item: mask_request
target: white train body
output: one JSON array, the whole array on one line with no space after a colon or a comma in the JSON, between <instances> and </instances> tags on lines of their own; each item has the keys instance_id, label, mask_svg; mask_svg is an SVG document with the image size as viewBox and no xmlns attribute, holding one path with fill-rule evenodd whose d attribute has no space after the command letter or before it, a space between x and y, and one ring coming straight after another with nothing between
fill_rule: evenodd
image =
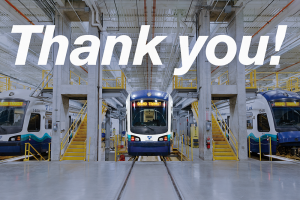
<instances>
[{"instance_id":1,"label":"white train body","mask_svg":"<svg viewBox=\"0 0 300 200\"><path fill-rule=\"evenodd\" d=\"M170 148L173 135L172 132L171 127L173 107L173 102L172 97L168 94L164 92L153 90L142 90L131 93L128 97L126 101L127 125L127 129L126 136L128 140L128 151L129 155L135 156L144 155L166 155L170 154Z\"/></svg>"},{"instance_id":2,"label":"white train body","mask_svg":"<svg viewBox=\"0 0 300 200\"><path fill-rule=\"evenodd\" d=\"M300 146L300 96L296 93L280 90L274 90L257 94L256 98L251 98L246 101L247 129L247 142L248 146L250 137L250 148L252 152L259 152L259 138L261 143L261 153L270 153L270 148L269 144L271 139L272 154L276 153L277 149L284 147L286 150L296 146ZM229 125L233 123L230 118L229 104L218 105L218 109L223 117Z\"/></svg>"},{"instance_id":3,"label":"white train body","mask_svg":"<svg viewBox=\"0 0 300 200\"><path fill-rule=\"evenodd\" d=\"M19 90L11 90L0 93L0 155L24 155L25 143L30 143L37 151L42 152L48 151L49 143L51 142L52 130L52 108L51 103L46 103L35 97L30 97L31 91L29 90L17 89ZM70 123L76 117L74 113L70 113Z\"/></svg>"}]
</instances>

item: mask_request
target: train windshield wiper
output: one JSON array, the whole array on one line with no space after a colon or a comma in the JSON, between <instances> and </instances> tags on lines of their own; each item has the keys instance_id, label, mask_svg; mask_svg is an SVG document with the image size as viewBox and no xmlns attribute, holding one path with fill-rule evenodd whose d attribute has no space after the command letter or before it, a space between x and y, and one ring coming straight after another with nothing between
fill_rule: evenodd
<instances>
[{"instance_id":1,"label":"train windshield wiper","mask_svg":"<svg viewBox=\"0 0 300 200\"><path fill-rule=\"evenodd\" d=\"M300 131L300 127L296 125L293 123L291 123L292 126L296 128L296 129Z\"/></svg>"},{"instance_id":2,"label":"train windshield wiper","mask_svg":"<svg viewBox=\"0 0 300 200\"><path fill-rule=\"evenodd\" d=\"M289 122L284 122L284 125L291 125L296 128L296 129L300 131L300 127L294 124L293 121L295 120L293 120Z\"/></svg>"},{"instance_id":3,"label":"train windshield wiper","mask_svg":"<svg viewBox=\"0 0 300 200\"><path fill-rule=\"evenodd\" d=\"M154 131L155 130L151 128L145 124L144 123L144 127L146 127Z\"/></svg>"},{"instance_id":4,"label":"train windshield wiper","mask_svg":"<svg viewBox=\"0 0 300 200\"><path fill-rule=\"evenodd\" d=\"M2 127L2 125L0 125L0 129L6 133L7 133L7 130Z\"/></svg>"}]
</instances>

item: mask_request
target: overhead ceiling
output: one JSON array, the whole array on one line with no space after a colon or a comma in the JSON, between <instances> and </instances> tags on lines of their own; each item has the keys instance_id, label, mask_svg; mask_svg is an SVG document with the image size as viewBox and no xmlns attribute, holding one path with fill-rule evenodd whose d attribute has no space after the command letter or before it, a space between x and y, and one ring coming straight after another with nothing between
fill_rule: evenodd
<instances>
[{"instance_id":1,"label":"overhead ceiling","mask_svg":"<svg viewBox=\"0 0 300 200\"><path fill-rule=\"evenodd\" d=\"M178 36L183 35L188 36L191 43L195 36L195 13L200 12L203 2L196 0L99 0L95 2L98 8L103 14L103 26L107 30L107 34L116 36L127 35L133 40L128 66L124 67L119 66L117 62L122 49L120 42L116 45L112 64L104 69L120 69L125 73L129 92L142 89L156 89L171 92L172 79L174 68L179 67L181 62L179 44L176 36L179 29ZM51 69L52 63L51 52L47 66L41 66L37 65L42 42L42 37L34 35L31 41L30 48L25 66L14 66L20 39L20 34L11 34L12 26L18 24L30 24L26 19L12 8L6 1L2 0L0 4L0 73L16 79L24 84L36 86L42 79L42 70ZM211 23L210 27L211 33L215 35L226 34L228 22L232 17L232 11L244 7L244 35L252 36L258 31L285 7L291 0L286 1L272 0L256 0L234 1L219 0L208 2L211 7ZM33 23L47 25L53 24L53 16L50 12L65 12L72 22L71 25L72 29L71 42L81 35L87 34L88 30L87 13L84 9L85 2L77 0L39 0L8 0L13 5ZM246 70L257 68L257 71L266 72L274 72L279 70L293 72L300 71L299 64L294 64L299 61L300 43L300 12L294 8L287 8L278 15L272 25L264 28L265 35L270 36L266 57L267 58L276 53L274 49L274 44L277 25L288 25L284 46L281 50L280 69L270 65L266 62L263 66L246 66ZM150 60L145 57L141 66L136 66L132 64L141 25L151 25L148 41L157 36L169 36L156 47L163 65L159 66L152 65ZM212 81L227 70L227 66L220 67L211 65ZM71 70L83 78L87 80L86 66L71 66ZM219 44L216 52L217 58L226 55L226 47ZM249 56L255 56L259 40L255 40L250 49ZM190 78L195 77L195 72L191 71L183 77ZM110 77L115 75L109 72L104 72L104 77ZM178 15L183 22L178 28ZM59 7L64 5L68 8L63 11ZM196 69L194 64L191 69ZM258 78L266 76L262 74ZM266 85L272 83L266 81Z\"/></svg>"}]
</instances>

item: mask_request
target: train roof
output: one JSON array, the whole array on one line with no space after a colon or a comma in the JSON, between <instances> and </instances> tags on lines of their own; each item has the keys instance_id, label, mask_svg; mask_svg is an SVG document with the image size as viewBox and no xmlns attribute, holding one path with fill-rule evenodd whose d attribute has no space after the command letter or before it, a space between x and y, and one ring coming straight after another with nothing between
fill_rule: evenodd
<instances>
[{"instance_id":1,"label":"train roof","mask_svg":"<svg viewBox=\"0 0 300 200\"><path fill-rule=\"evenodd\" d=\"M157 99L166 100L167 102L168 98L168 95L169 97L168 93L162 91L156 90L139 90L141 91L136 91L131 93L130 97L130 101L138 99L142 99L153 98Z\"/></svg>"},{"instance_id":2,"label":"train roof","mask_svg":"<svg viewBox=\"0 0 300 200\"><path fill-rule=\"evenodd\" d=\"M258 93L265 97L267 101L270 101L280 99L293 98L293 99L297 98L295 99L300 99L300 96L296 93L284 90L273 90L269 91Z\"/></svg>"}]
</instances>

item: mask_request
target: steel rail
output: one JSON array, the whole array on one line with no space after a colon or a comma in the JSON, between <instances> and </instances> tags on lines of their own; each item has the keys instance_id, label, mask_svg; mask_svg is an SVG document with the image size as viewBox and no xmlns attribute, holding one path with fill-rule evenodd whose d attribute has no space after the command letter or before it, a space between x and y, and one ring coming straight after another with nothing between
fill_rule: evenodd
<instances>
[{"instance_id":1,"label":"steel rail","mask_svg":"<svg viewBox=\"0 0 300 200\"><path fill-rule=\"evenodd\" d=\"M166 163L166 161L164 157L162 157L162 159L169 175L175 190L177 195L179 199L179 200L183 200L182 196L179 190L173 177Z\"/></svg>"},{"instance_id":2,"label":"steel rail","mask_svg":"<svg viewBox=\"0 0 300 200\"><path fill-rule=\"evenodd\" d=\"M122 187L118 195L117 200L120 200L121 198L121 196L125 188L128 181L134 165L136 161L137 157L136 156L133 160L131 167L129 170L129 171L126 177Z\"/></svg>"}]
</instances>

